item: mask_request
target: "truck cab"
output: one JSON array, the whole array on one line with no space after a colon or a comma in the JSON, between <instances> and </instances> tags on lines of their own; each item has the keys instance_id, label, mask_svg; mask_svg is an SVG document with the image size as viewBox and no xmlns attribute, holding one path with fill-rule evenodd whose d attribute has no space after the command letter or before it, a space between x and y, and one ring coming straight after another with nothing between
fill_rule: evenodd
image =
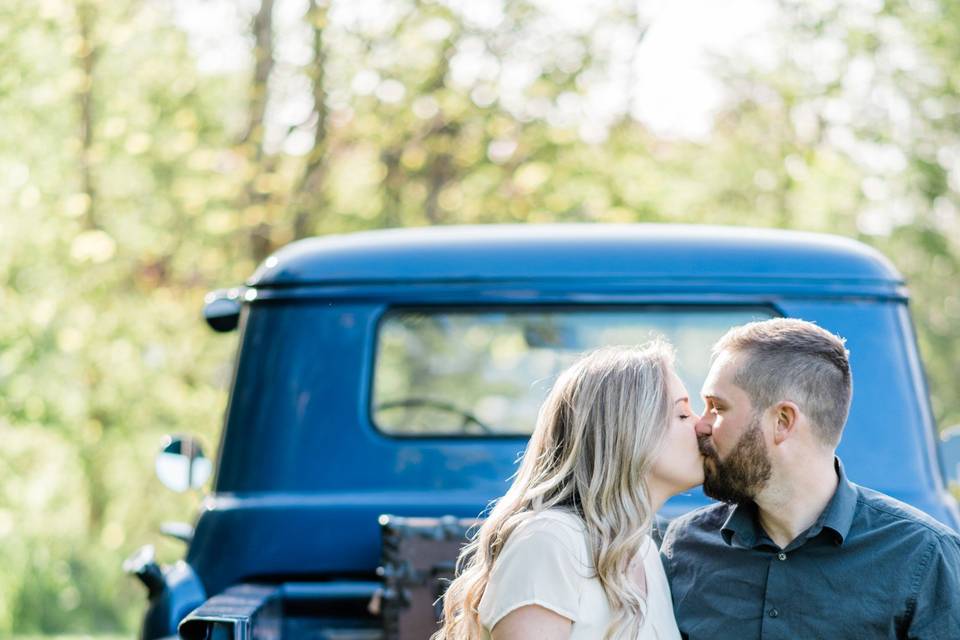
<instances>
[{"instance_id":1,"label":"truck cab","mask_svg":"<svg viewBox=\"0 0 960 640\"><path fill-rule=\"evenodd\" d=\"M310 239L291 244L267 259L245 285L208 296L206 316L215 330L239 330L239 351L211 489L196 519L184 560L162 569L143 557L129 567L152 587L141 637L228 637L249 633L255 617L280 637L384 638L382 615L369 605L383 590L381 516L474 519L507 488L541 403L555 376L585 350L609 344L637 344L661 335L677 347L679 373L695 397L710 366L710 347L731 325L783 315L812 321L847 339L854 379L853 403L838 454L852 480L914 505L952 527L960 526L956 502L948 490L902 276L884 256L859 242L827 235L784 231L676 225L525 225L389 230ZM666 520L709 502L698 489L670 500L659 515Z\"/></svg>"}]
</instances>

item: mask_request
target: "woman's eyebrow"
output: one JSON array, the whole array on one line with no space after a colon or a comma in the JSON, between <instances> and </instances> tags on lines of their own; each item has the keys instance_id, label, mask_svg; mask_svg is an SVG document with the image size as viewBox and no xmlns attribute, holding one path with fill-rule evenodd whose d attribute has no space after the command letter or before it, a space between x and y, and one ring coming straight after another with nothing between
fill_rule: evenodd
<instances>
[{"instance_id":1,"label":"woman's eyebrow","mask_svg":"<svg viewBox=\"0 0 960 640\"><path fill-rule=\"evenodd\" d=\"M689 398L685 396L685 397L680 398L675 401L675 404L686 401L689 401Z\"/></svg>"}]
</instances>

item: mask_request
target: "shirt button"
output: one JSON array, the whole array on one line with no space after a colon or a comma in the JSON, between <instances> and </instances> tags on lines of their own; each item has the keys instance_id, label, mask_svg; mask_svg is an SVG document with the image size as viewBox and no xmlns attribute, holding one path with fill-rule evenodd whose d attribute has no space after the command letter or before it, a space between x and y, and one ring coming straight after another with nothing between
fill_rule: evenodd
<instances>
[{"instance_id":1,"label":"shirt button","mask_svg":"<svg viewBox=\"0 0 960 640\"><path fill-rule=\"evenodd\" d=\"M777 618L779 615L779 610L775 608L771 608L768 613L769 617L773 618Z\"/></svg>"},{"instance_id":2,"label":"shirt button","mask_svg":"<svg viewBox=\"0 0 960 640\"><path fill-rule=\"evenodd\" d=\"M787 559L787 555L783 552L779 552L777 556L780 561L784 561Z\"/></svg>"}]
</instances>

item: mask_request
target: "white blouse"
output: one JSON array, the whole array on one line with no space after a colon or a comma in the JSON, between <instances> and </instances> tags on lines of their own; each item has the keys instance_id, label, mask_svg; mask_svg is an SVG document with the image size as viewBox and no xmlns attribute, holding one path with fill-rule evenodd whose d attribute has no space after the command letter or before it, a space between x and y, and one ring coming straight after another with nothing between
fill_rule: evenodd
<instances>
[{"instance_id":1,"label":"white blouse","mask_svg":"<svg viewBox=\"0 0 960 640\"><path fill-rule=\"evenodd\" d=\"M513 530L496 560L478 609L484 640L490 640L490 631L508 613L523 606L535 604L555 612L573 621L571 640L593 640L602 638L613 617L605 594L599 580L595 575L584 522L574 514L557 509L549 509L533 516ZM656 546L648 535L641 547L647 586L645 618L638 640L679 640L680 636L673 611L669 585Z\"/></svg>"}]
</instances>

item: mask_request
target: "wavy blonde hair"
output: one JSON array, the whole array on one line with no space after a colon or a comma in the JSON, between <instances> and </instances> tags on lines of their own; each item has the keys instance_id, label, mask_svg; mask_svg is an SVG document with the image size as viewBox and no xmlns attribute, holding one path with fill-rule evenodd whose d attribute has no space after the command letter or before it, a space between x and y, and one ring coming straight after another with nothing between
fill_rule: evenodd
<instances>
[{"instance_id":1,"label":"wavy blonde hair","mask_svg":"<svg viewBox=\"0 0 960 640\"><path fill-rule=\"evenodd\" d=\"M642 624L645 611L644 595L628 577L628 566L650 528L653 516L646 480L668 425L670 404L668 381L673 372L674 352L668 343L658 340L639 347L607 347L588 353L560 375L540 409L537 423L511 487L496 503L470 543L464 547L457 564L457 576L445 591L442 627L430 640L476 640L482 637L477 610L495 562L514 528L535 514L552 507L570 510L584 520L595 570L615 617L603 638L635 637Z\"/></svg>"}]
</instances>

